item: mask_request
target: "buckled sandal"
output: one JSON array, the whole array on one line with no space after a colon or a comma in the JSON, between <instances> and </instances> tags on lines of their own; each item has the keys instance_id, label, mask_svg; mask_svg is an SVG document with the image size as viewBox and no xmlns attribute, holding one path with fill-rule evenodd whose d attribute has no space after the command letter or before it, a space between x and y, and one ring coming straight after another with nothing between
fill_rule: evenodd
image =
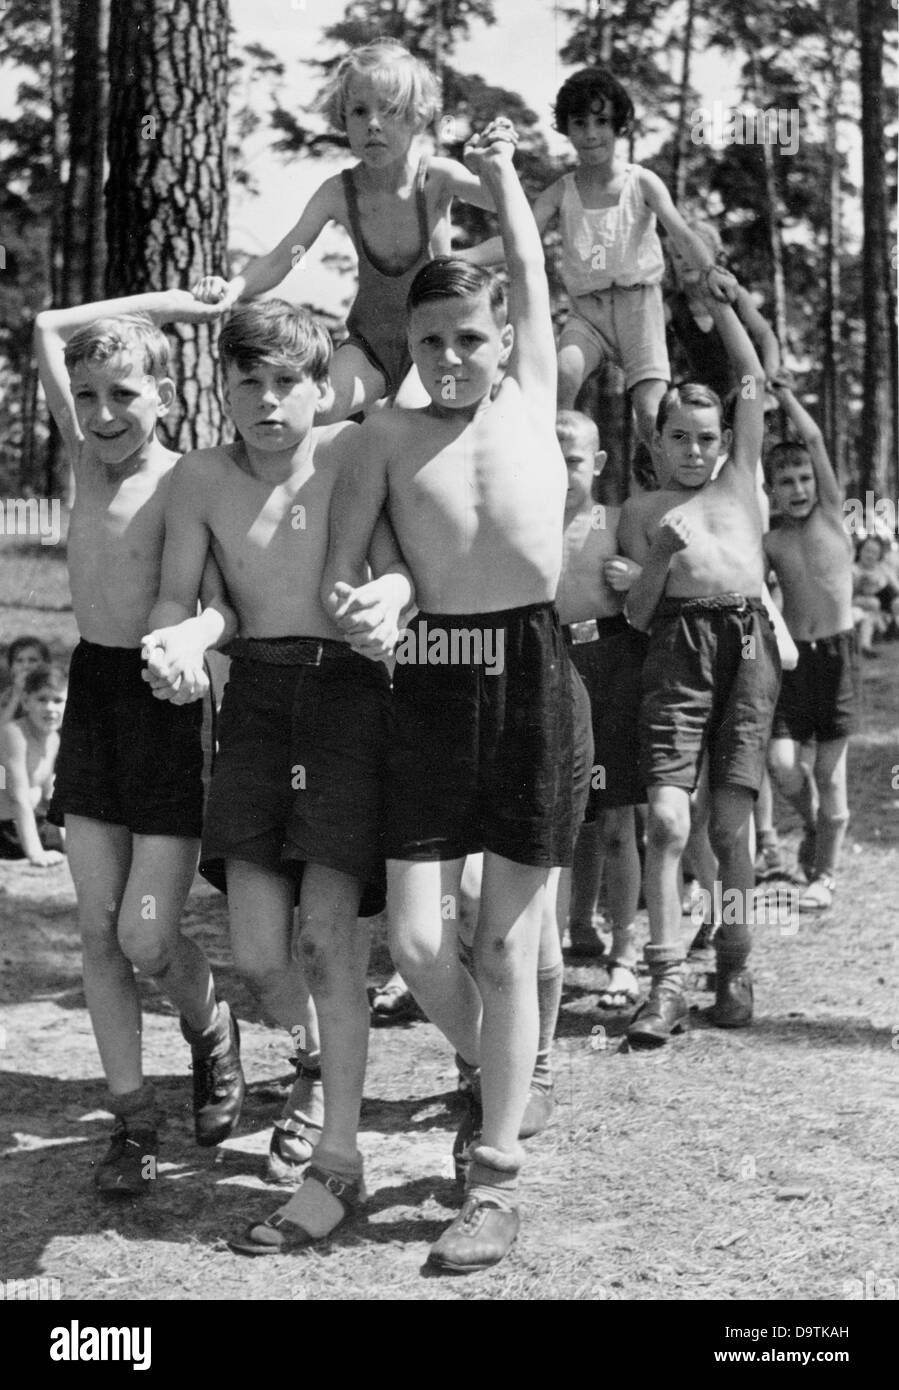
<instances>
[{"instance_id":1,"label":"buckled sandal","mask_svg":"<svg viewBox=\"0 0 899 1390\"><path fill-rule=\"evenodd\" d=\"M357 1211L365 1196L364 1179L345 1180L312 1165L307 1170L303 1183L317 1181L343 1207L343 1215L333 1228L321 1236L314 1235L294 1221L287 1219L280 1210L264 1221L249 1225L242 1236L227 1242L231 1251L253 1257L291 1253L332 1237Z\"/></svg>"}]
</instances>

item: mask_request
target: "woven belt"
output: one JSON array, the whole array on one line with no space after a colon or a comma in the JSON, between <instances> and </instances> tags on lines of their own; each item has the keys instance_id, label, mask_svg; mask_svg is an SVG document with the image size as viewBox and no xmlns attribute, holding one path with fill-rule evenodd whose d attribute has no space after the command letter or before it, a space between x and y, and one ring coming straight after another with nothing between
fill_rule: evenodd
<instances>
[{"instance_id":1,"label":"woven belt","mask_svg":"<svg viewBox=\"0 0 899 1390\"><path fill-rule=\"evenodd\" d=\"M269 665L286 667L299 665L308 666L319 666L326 661L358 660L358 655L346 643L331 639L298 637L254 638L237 637L222 648L224 654L234 659L253 661Z\"/></svg>"},{"instance_id":2,"label":"woven belt","mask_svg":"<svg viewBox=\"0 0 899 1390\"><path fill-rule=\"evenodd\" d=\"M629 629L627 622L622 613L600 618L594 618L562 626L563 637L571 645L580 645L599 641L603 637Z\"/></svg>"},{"instance_id":3,"label":"woven belt","mask_svg":"<svg viewBox=\"0 0 899 1390\"><path fill-rule=\"evenodd\" d=\"M656 616L674 616L687 611L731 611L735 612L764 611L764 605L760 597L748 597L740 593L722 593L724 594L694 597L673 597L662 599L656 610Z\"/></svg>"}]
</instances>

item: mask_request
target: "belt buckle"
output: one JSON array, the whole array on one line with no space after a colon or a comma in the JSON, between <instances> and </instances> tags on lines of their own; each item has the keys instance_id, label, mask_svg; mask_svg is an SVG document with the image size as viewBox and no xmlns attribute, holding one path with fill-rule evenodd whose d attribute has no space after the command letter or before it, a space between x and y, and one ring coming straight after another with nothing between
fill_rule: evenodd
<instances>
[{"instance_id":1,"label":"belt buckle","mask_svg":"<svg viewBox=\"0 0 899 1390\"><path fill-rule=\"evenodd\" d=\"M314 666L321 666L323 658L323 643L320 639L315 642L316 651L314 659L307 663Z\"/></svg>"},{"instance_id":2,"label":"belt buckle","mask_svg":"<svg viewBox=\"0 0 899 1390\"><path fill-rule=\"evenodd\" d=\"M579 645L597 641L599 637L597 619L590 619L570 624L569 629L572 645Z\"/></svg>"}]
</instances>

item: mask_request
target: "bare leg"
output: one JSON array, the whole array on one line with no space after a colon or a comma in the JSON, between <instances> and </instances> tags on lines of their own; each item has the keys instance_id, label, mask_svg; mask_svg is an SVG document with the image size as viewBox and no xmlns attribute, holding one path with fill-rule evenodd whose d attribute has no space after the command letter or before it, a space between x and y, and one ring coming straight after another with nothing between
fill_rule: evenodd
<instances>
[{"instance_id":1,"label":"bare leg","mask_svg":"<svg viewBox=\"0 0 899 1390\"><path fill-rule=\"evenodd\" d=\"M472 1066L480 1062L481 998L474 981L459 959L457 938L463 859L416 862L388 859L388 910L391 956L430 1020L443 1032L462 1058Z\"/></svg>"},{"instance_id":2,"label":"bare leg","mask_svg":"<svg viewBox=\"0 0 899 1390\"><path fill-rule=\"evenodd\" d=\"M636 384L632 390L633 407L638 435L644 444L652 451L656 421L659 405L665 392L667 383L659 379L646 379Z\"/></svg>"},{"instance_id":3,"label":"bare leg","mask_svg":"<svg viewBox=\"0 0 899 1390\"><path fill-rule=\"evenodd\" d=\"M815 765L815 780L819 792L820 802L817 826L817 839L815 873L835 876L849 819L847 792L847 764L848 738L819 743Z\"/></svg>"},{"instance_id":4,"label":"bare leg","mask_svg":"<svg viewBox=\"0 0 899 1390\"><path fill-rule=\"evenodd\" d=\"M603 849L598 822L582 824L576 841L573 866L569 929L572 948L582 946L592 951L601 948L594 924L594 918L603 866ZM564 917L560 916L560 929L564 924Z\"/></svg>"},{"instance_id":5,"label":"bare leg","mask_svg":"<svg viewBox=\"0 0 899 1390\"><path fill-rule=\"evenodd\" d=\"M481 913L475 940L476 973L483 1001L482 1048L483 1145L506 1154L517 1153L518 1136L533 1071L538 1039L537 965L547 870L522 866L498 855L485 852Z\"/></svg>"},{"instance_id":6,"label":"bare leg","mask_svg":"<svg viewBox=\"0 0 899 1390\"><path fill-rule=\"evenodd\" d=\"M563 331L558 353L558 407L559 411L574 409L576 399L585 380L600 364L602 356L599 350L580 338L571 338L567 342Z\"/></svg>"}]
</instances>

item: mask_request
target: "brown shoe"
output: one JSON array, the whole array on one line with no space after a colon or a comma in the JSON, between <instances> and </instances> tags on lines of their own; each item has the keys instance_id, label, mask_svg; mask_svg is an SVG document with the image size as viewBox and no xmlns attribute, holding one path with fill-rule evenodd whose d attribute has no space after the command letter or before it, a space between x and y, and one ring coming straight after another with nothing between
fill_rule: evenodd
<instances>
[{"instance_id":1,"label":"brown shoe","mask_svg":"<svg viewBox=\"0 0 899 1390\"><path fill-rule=\"evenodd\" d=\"M658 1048L664 1045L672 1035L685 1031L689 1025L689 1007L683 991L665 986L653 987L649 996L637 1012L627 1031L627 1042L632 1049Z\"/></svg>"},{"instance_id":2,"label":"brown shoe","mask_svg":"<svg viewBox=\"0 0 899 1390\"><path fill-rule=\"evenodd\" d=\"M517 1207L503 1206L482 1188L477 1188L467 1195L460 1213L432 1247L428 1257L428 1264L443 1271L459 1273L472 1272L490 1267L502 1260L511 1248L518 1234L520 1219Z\"/></svg>"},{"instance_id":3,"label":"brown shoe","mask_svg":"<svg viewBox=\"0 0 899 1390\"><path fill-rule=\"evenodd\" d=\"M753 982L751 973L744 965L728 973L726 964L719 959L715 1002L709 1012L710 1020L717 1026L723 1028L737 1028L749 1026L753 1018Z\"/></svg>"}]
</instances>

